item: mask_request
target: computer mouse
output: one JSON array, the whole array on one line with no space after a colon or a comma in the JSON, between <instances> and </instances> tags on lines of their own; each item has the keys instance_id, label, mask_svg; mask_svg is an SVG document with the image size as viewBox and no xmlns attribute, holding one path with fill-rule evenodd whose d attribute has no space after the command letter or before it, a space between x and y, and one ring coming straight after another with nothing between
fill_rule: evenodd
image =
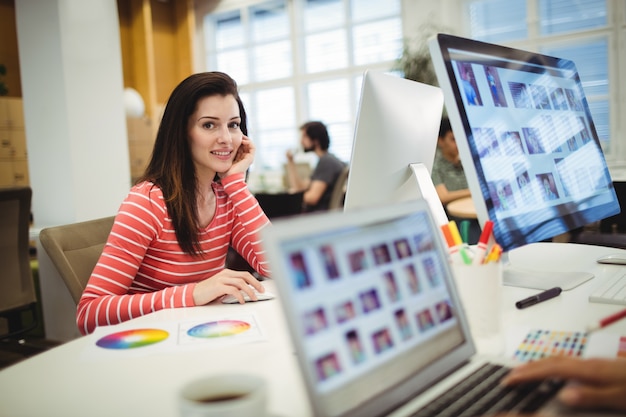
<instances>
[{"instance_id":1,"label":"computer mouse","mask_svg":"<svg viewBox=\"0 0 626 417\"><path fill-rule=\"evenodd\" d=\"M269 300L275 298L274 294L266 290L265 292L261 293L255 291L257 297L257 301L262 301ZM226 304L233 304L240 303L234 295L229 294L222 297L221 303ZM248 294L242 291L242 294L244 298L245 302L253 302L248 295Z\"/></svg>"},{"instance_id":2,"label":"computer mouse","mask_svg":"<svg viewBox=\"0 0 626 417\"><path fill-rule=\"evenodd\" d=\"M597 263L607 264L626 265L626 254L616 253L612 254L610 254L597 258Z\"/></svg>"}]
</instances>

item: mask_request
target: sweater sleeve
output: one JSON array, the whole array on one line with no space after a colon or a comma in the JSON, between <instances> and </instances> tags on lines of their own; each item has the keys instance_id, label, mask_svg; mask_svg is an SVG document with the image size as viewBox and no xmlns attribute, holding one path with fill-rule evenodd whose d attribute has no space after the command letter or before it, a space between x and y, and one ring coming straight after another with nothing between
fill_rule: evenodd
<instances>
[{"instance_id":1,"label":"sweater sleeve","mask_svg":"<svg viewBox=\"0 0 626 417\"><path fill-rule=\"evenodd\" d=\"M159 203L156 193L142 192L135 187L123 202L117 215L112 229L99 260L92 273L77 307L77 325L82 334L91 333L97 326L115 324L165 308L174 308L194 305L193 298L194 283L170 286L157 291L129 294L129 289L133 283L151 242L158 238L163 228L163 220L165 216L165 207ZM149 183L143 186L150 188Z\"/></svg>"},{"instance_id":2,"label":"sweater sleeve","mask_svg":"<svg viewBox=\"0 0 626 417\"><path fill-rule=\"evenodd\" d=\"M244 173L230 175L222 179L222 183L225 191L233 203L235 213L235 217L232 234L231 243L234 249L260 274L266 276L270 276L269 266L266 260L264 249L261 240L260 232L262 228L267 226L271 223L256 199L249 190L244 180Z\"/></svg>"}]
</instances>

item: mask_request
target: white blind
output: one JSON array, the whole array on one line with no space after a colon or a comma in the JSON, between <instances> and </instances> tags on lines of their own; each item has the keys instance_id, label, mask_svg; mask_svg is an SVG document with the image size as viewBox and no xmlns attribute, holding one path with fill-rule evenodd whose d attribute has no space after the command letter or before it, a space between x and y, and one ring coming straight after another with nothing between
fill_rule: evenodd
<instances>
[{"instance_id":1,"label":"white blind","mask_svg":"<svg viewBox=\"0 0 626 417\"><path fill-rule=\"evenodd\" d=\"M470 33L472 38L492 43L502 43L507 41L526 38L528 36L527 19L527 10L526 0L475 0L466 2L468 10Z\"/></svg>"},{"instance_id":2,"label":"white blind","mask_svg":"<svg viewBox=\"0 0 626 417\"><path fill-rule=\"evenodd\" d=\"M552 34L578 31L607 26L607 19L606 0L541 0L539 3L539 13L541 33L545 35Z\"/></svg>"},{"instance_id":3,"label":"white blind","mask_svg":"<svg viewBox=\"0 0 626 417\"><path fill-rule=\"evenodd\" d=\"M488 42L503 44L514 41L516 47L540 52L549 55L572 60L576 63L598 134L605 153L610 154L611 150L610 89L609 43L610 29L607 24L607 0L465 0L471 37ZM536 15L528 16L528 10L536 11Z\"/></svg>"}]
</instances>

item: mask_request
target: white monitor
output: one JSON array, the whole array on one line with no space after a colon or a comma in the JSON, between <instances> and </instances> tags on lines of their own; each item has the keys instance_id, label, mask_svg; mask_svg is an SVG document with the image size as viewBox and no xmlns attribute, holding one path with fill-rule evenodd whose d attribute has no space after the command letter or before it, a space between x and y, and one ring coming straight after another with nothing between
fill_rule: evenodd
<instances>
[{"instance_id":1,"label":"white monitor","mask_svg":"<svg viewBox=\"0 0 626 417\"><path fill-rule=\"evenodd\" d=\"M360 207L407 201L419 198L423 198L429 202L433 216L438 224L443 224L448 221L430 178L437 144L437 137L443 109L443 95L440 88L420 83L389 74L378 72L366 71L363 77L361 97L359 105L344 206L344 212Z\"/></svg>"},{"instance_id":2,"label":"white monitor","mask_svg":"<svg viewBox=\"0 0 626 417\"><path fill-rule=\"evenodd\" d=\"M507 251L531 243L539 242L618 213L620 209L579 76L575 65L572 61L439 33L428 42L439 83L444 93L446 106L479 220L483 224L488 218L494 222L493 234L497 242ZM505 274L505 284L542 289L558 286L568 290L591 278L593 274L568 272L561 276L509 269Z\"/></svg>"}]
</instances>

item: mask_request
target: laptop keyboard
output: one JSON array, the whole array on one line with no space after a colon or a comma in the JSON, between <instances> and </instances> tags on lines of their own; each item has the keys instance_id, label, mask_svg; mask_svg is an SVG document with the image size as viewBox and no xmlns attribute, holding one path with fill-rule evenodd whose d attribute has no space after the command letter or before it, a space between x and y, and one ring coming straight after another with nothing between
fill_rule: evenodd
<instances>
[{"instance_id":1,"label":"laptop keyboard","mask_svg":"<svg viewBox=\"0 0 626 417\"><path fill-rule=\"evenodd\" d=\"M449 390L410 416L413 417L469 417L481 415L490 415L502 412L530 413L539 409L558 392L563 385L562 381L545 380L526 384L507 387L499 385L501 378L509 372L510 368L495 364L485 364Z\"/></svg>"},{"instance_id":2,"label":"laptop keyboard","mask_svg":"<svg viewBox=\"0 0 626 417\"><path fill-rule=\"evenodd\" d=\"M589 297L589 301L598 303L626 305L626 273L620 271L615 274L603 284L598 287Z\"/></svg>"}]
</instances>

